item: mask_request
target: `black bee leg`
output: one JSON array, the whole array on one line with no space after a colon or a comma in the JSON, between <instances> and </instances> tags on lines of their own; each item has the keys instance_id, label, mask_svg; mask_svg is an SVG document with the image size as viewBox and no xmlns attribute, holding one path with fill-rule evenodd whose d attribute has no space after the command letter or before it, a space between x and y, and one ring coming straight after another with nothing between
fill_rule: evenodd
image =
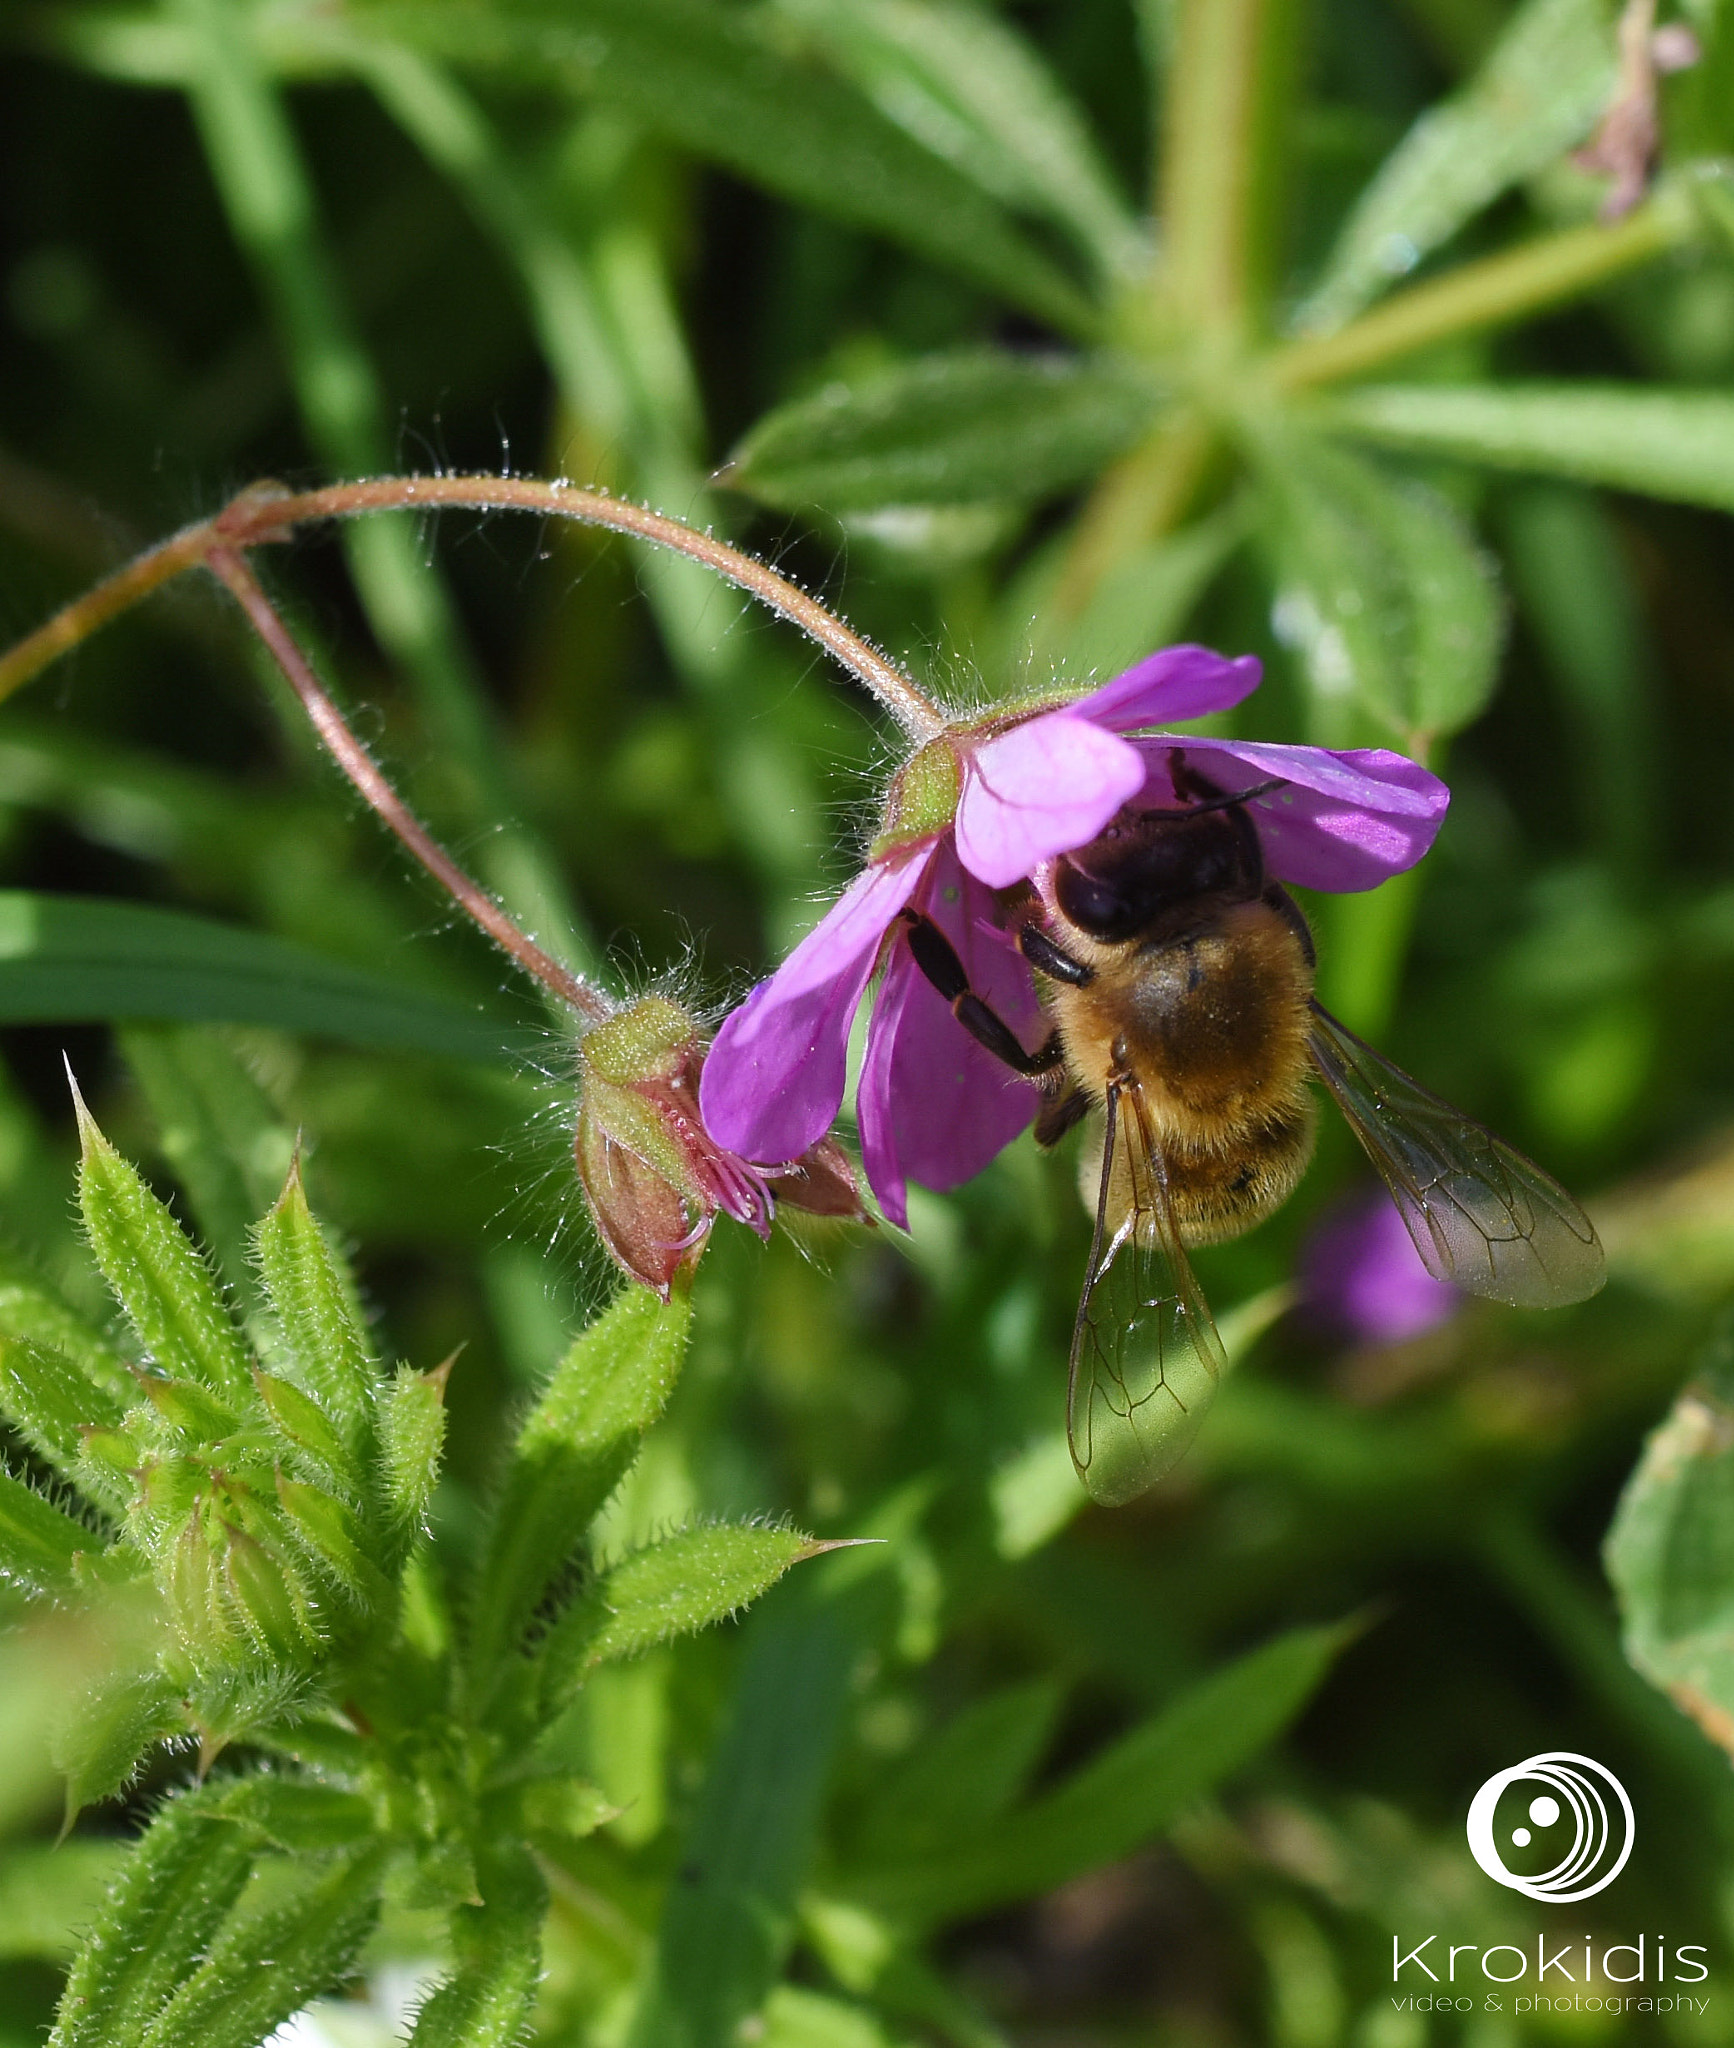
<instances>
[{"instance_id":1,"label":"black bee leg","mask_svg":"<svg viewBox=\"0 0 1734 2048\"><path fill-rule=\"evenodd\" d=\"M1034 1127L1035 1142L1044 1147L1051 1147L1083 1118L1091 1106L1089 1096L1080 1088L1072 1087L1063 1093L1049 1097L1039 1112Z\"/></svg>"},{"instance_id":2,"label":"black bee leg","mask_svg":"<svg viewBox=\"0 0 1734 2048\"><path fill-rule=\"evenodd\" d=\"M1085 963L1075 960L1035 924L1025 924L1019 931L1019 948L1030 964L1052 979L1077 987L1087 987L1095 978L1095 970Z\"/></svg>"},{"instance_id":3,"label":"black bee leg","mask_svg":"<svg viewBox=\"0 0 1734 2048\"><path fill-rule=\"evenodd\" d=\"M1187 761L1182 747L1171 747L1166 755L1170 779L1177 796L1192 799L1195 803L1222 799L1227 792Z\"/></svg>"},{"instance_id":4,"label":"black bee leg","mask_svg":"<svg viewBox=\"0 0 1734 2048\"><path fill-rule=\"evenodd\" d=\"M1059 1066L1063 1055L1056 1035L1034 1053L1027 1052L1012 1030L971 988L966 968L953 946L936 924L922 913L905 909L900 915L905 925L911 954L918 968L950 1006L962 1028L984 1048L1017 1073L1034 1080Z\"/></svg>"}]
</instances>

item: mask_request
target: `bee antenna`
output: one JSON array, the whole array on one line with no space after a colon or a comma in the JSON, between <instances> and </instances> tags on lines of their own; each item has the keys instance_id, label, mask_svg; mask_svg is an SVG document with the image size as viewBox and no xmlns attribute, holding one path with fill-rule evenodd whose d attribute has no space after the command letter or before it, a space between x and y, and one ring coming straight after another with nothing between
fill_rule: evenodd
<instances>
[{"instance_id":1,"label":"bee antenna","mask_svg":"<svg viewBox=\"0 0 1734 2048\"><path fill-rule=\"evenodd\" d=\"M1216 794L1181 807L1164 807L1141 810L1138 815L1160 819L1182 819L1241 805L1288 786L1288 778L1274 777L1240 792Z\"/></svg>"}]
</instances>

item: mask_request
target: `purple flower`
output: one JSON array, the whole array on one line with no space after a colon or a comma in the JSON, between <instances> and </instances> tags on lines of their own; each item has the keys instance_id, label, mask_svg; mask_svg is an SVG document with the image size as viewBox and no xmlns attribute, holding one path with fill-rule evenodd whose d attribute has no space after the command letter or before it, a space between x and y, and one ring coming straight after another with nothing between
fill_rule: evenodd
<instances>
[{"instance_id":1,"label":"purple flower","mask_svg":"<svg viewBox=\"0 0 1734 2048\"><path fill-rule=\"evenodd\" d=\"M1426 1272L1396 1205L1379 1191L1340 1207L1316 1228L1302 1249L1298 1269L1302 1309L1309 1320L1332 1334L1360 1344L1390 1344L1416 1337L1448 1320L1463 1305L1460 1290Z\"/></svg>"},{"instance_id":2,"label":"purple flower","mask_svg":"<svg viewBox=\"0 0 1734 2048\"><path fill-rule=\"evenodd\" d=\"M930 915L959 951L974 987L1033 1051L1045 1033L1034 982L996 893L1032 877L1042 863L1091 844L1123 807L1160 808L1174 803L1168 750L1183 745L1187 760L1227 790L1282 778L1284 786L1250 801L1273 877L1332 892L1363 890L1412 865L1430 846L1449 798L1443 784L1415 763L1385 750L1344 751L1160 735L1130 740L1122 735L1227 709L1257 688L1261 664L1186 645L1159 651L1084 698L956 726L922 748L895 781L867 867L783 965L725 1020L705 1065L700 1107L716 1141L750 1161L794 1160L830 1127L844 1096L849 1028L880 962L886 968L869 1030L857 1105L866 1173L887 1217L905 1224L907 1180L943 1191L975 1175L1035 1116L1039 1092L984 1051L962 1028L893 934L905 908Z\"/></svg>"}]
</instances>

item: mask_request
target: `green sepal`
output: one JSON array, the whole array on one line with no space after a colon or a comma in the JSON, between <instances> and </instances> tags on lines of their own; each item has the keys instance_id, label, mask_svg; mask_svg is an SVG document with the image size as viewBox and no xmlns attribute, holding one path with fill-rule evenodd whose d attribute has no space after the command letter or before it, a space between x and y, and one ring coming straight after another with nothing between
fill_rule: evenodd
<instances>
[{"instance_id":1,"label":"green sepal","mask_svg":"<svg viewBox=\"0 0 1734 2048\"><path fill-rule=\"evenodd\" d=\"M458 1965L451 1977L430 1995L419 2013L406 2048L512 2048L524 2038L541 1971L542 1927L547 1909L546 1886L529 1855L517 1849L490 1858L482 1874L481 1903L462 1908L453 1915L453 1939Z\"/></svg>"},{"instance_id":2,"label":"green sepal","mask_svg":"<svg viewBox=\"0 0 1734 2048\"><path fill-rule=\"evenodd\" d=\"M549 1632L541 1657L544 1713L554 1713L596 1665L640 1653L679 1634L691 1633L728 1617L768 1590L793 1564L835 1547L794 1530L748 1525L717 1525L692 1528L631 1554L600 1577L561 1615Z\"/></svg>"},{"instance_id":3,"label":"green sepal","mask_svg":"<svg viewBox=\"0 0 1734 2048\"><path fill-rule=\"evenodd\" d=\"M145 1371L136 1375L139 1388L154 1409L171 1428L201 1444L219 1444L234 1436L241 1427L240 1417L228 1405L212 1396L203 1386L184 1380L176 1380Z\"/></svg>"},{"instance_id":4,"label":"green sepal","mask_svg":"<svg viewBox=\"0 0 1734 2048\"><path fill-rule=\"evenodd\" d=\"M377 1368L362 1333L361 1315L350 1277L331 1250L309 1208L296 1159L276 1203L256 1228L254 1241L266 1290L301 1381L356 1459L364 1454Z\"/></svg>"},{"instance_id":5,"label":"green sepal","mask_svg":"<svg viewBox=\"0 0 1734 2048\"><path fill-rule=\"evenodd\" d=\"M104 1550L102 1539L83 1523L66 1514L28 1484L0 1470L0 1577L37 1597L66 1600L85 1588L84 1560Z\"/></svg>"},{"instance_id":6,"label":"green sepal","mask_svg":"<svg viewBox=\"0 0 1734 2048\"><path fill-rule=\"evenodd\" d=\"M0 1409L34 1450L66 1477L84 1477L83 1452L87 1431L119 1428L125 1417L125 1405L109 1387L94 1380L64 1353L27 1339L0 1339ZM106 1485L104 1505L116 1505L125 1499L126 1489L111 1479Z\"/></svg>"},{"instance_id":7,"label":"green sepal","mask_svg":"<svg viewBox=\"0 0 1734 2048\"><path fill-rule=\"evenodd\" d=\"M178 1689L164 1671L155 1668L114 1678L91 1690L57 1728L52 1745L52 1762L65 1779L67 1827L84 1807L114 1795L131 1782L144 1758L159 1742L182 1731L184 1720Z\"/></svg>"},{"instance_id":8,"label":"green sepal","mask_svg":"<svg viewBox=\"0 0 1734 2048\"><path fill-rule=\"evenodd\" d=\"M333 1870L304 1862L289 1865L288 1896L268 1912L230 1916L195 1969L147 2023L140 2036L140 2048L254 2048L312 1998L334 1986L348 1971L376 1922L385 1852L376 1846L343 1857Z\"/></svg>"},{"instance_id":9,"label":"green sepal","mask_svg":"<svg viewBox=\"0 0 1734 2048\"><path fill-rule=\"evenodd\" d=\"M320 1406L292 1382L258 1370L254 1376L255 1388L274 1426L291 1447L314 1458L330 1477L359 1495L363 1478L346 1444Z\"/></svg>"},{"instance_id":10,"label":"green sepal","mask_svg":"<svg viewBox=\"0 0 1734 2048\"><path fill-rule=\"evenodd\" d=\"M73 1963L48 2048L129 2048L203 1954L247 1882L254 1860L254 1844L244 1831L212 1815L214 1796L209 1790L173 1796L165 1801L139 1839Z\"/></svg>"},{"instance_id":11,"label":"green sepal","mask_svg":"<svg viewBox=\"0 0 1734 2048\"><path fill-rule=\"evenodd\" d=\"M75 1098L83 1150L78 1175L80 1208L96 1261L150 1357L169 1378L194 1380L243 1413L250 1395L250 1366L244 1345L210 1270L166 1207L105 1139L79 1098Z\"/></svg>"},{"instance_id":12,"label":"green sepal","mask_svg":"<svg viewBox=\"0 0 1734 2048\"><path fill-rule=\"evenodd\" d=\"M444 1395L450 1362L425 1375L401 1366L392 1382L381 1388L376 1405L379 1488L388 1532L398 1549L407 1548L424 1524L437 1479L446 1426Z\"/></svg>"},{"instance_id":13,"label":"green sepal","mask_svg":"<svg viewBox=\"0 0 1734 2048\"><path fill-rule=\"evenodd\" d=\"M226 1525L222 1562L226 1593L252 1648L262 1657L279 1665L307 1665L324 1635L313 1603L295 1571L273 1550L243 1530Z\"/></svg>"},{"instance_id":14,"label":"green sepal","mask_svg":"<svg viewBox=\"0 0 1734 2048\"><path fill-rule=\"evenodd\" d=\"M688 1299L678 1288L666 1304L645 1288L629 1287L573 1344L522 1427L492 1523L472 1603L471 1667L484 1698L497 1680L501 1663L516 1649L530 1615L633 1460L643 1436L662 1410L676 1381L685 1346L690 1314Z\"/></svg>"},{"instance_id":15,"label":"green sepal","mask_svg":"<svg viewBox=\"0 0 1734 2048\"><path fill-rule=\"evenodd\" d=\"M276 1483L277 1497L295 1535L349 1597L366 1611L382 1612L390 1605L391 1591L380 1570L370 1557L367 1536L356 1516L339 1501L315 1487L278 1473Z\"/></svg>"}]
</instances>

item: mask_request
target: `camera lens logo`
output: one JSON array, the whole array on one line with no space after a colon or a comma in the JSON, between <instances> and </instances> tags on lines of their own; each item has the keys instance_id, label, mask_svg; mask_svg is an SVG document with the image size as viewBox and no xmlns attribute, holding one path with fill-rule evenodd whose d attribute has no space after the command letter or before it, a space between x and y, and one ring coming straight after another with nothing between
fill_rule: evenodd
<instances>
[{"instance_id":1,"label":"camera lens logo","mask_svg":"<svg viewBox=\"0 0 1734 2048\"><path fill-rule=\"evenodd\" d=\"M1492 1776L1476 1793L1467 1816L1467 1838L1473 1856L1484 1874L1540 1903L1567 1903L1601 1892L1619 1874L1630 1854L1634 1833L1634 1813L1625 1790L1611 1772L1591 1758L1570 1752L1545 1752ZM1520 1875L1506 1866L1501 1849L1502 1834L1521 1851L1539 1842L1543 1851L1559 1848L1558 1859L1545 1869ZM1510 1825L1512 1800L1503 1816L1498 1812L1502 1799L1513 1787L1537 1787L1524 1812L1529 1825Z\"/></svg>"}]
</instances>

